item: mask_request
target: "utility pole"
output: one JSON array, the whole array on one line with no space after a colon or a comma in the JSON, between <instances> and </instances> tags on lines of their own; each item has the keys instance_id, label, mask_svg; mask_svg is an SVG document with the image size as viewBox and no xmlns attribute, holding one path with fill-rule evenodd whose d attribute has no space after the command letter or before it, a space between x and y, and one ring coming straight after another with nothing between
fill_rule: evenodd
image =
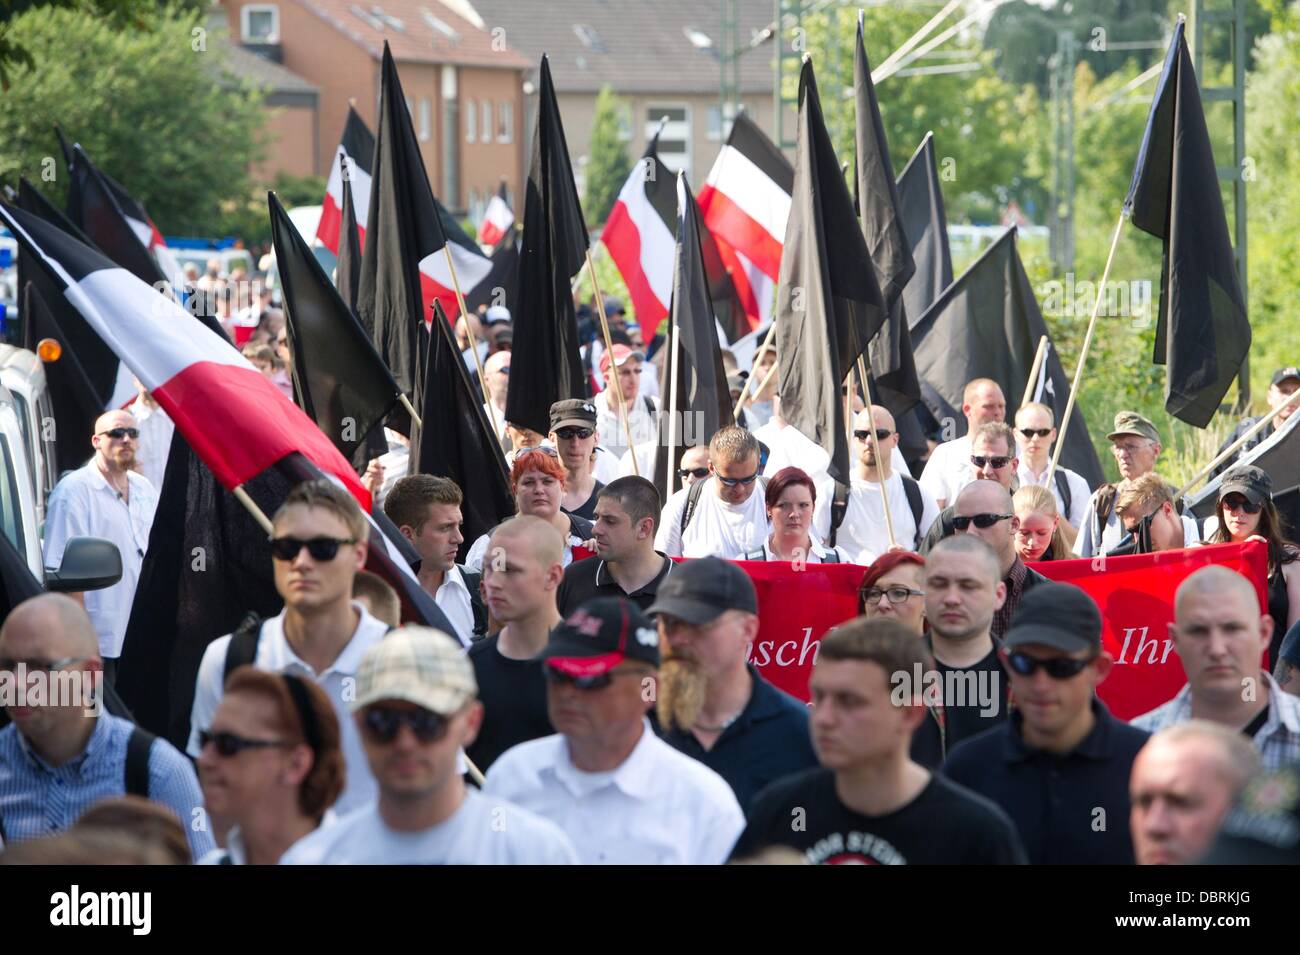
<instances>
[{"instance_id":1,"label":"utility pole","mask_svg":"<svg viewBox=\"0 0 1300 955\"><path fill-rule=\"evenodd\" d=\"M1079 44L1070 30L1057 30L1057 50L1051 59L1050 87L1052 103L1053 167L1050 218L1051 257L1061 272L1073 270L1075 249L1074 219L1075 125L1074 100L1074 78Z\"/></svg>"}]
</instances>

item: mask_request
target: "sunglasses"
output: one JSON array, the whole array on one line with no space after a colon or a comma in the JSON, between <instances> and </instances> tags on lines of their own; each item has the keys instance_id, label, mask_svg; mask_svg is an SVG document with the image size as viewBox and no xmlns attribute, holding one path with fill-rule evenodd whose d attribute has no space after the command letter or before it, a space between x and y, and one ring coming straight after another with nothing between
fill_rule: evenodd
<instances>
[{"instance_id":1,"label":"sunglasses","mask_svg":"<svg viewBox=\"0 0 1300 955\"><path fill-rule=\"evenodd\" d=\"M213 744L218 755L224 758L234 757L244 750L266 748L291 746L288 742L276 740L257 740L245 738L230 732L203 730L198 733L201 750L209 744Z\"/></svg>"},{"instance_id":2,"label":"sunglasses","mask_svg":"<svg viewBox=\"0 0 1300 955\"><path fill-rule=\"evenodd\" d=\"M17 660L6 658L0 660L0 672L14 672L21 665L29 673L41 672L48 673L60 671L74 664L85 662L90 658L66 657L54 661L32 660Z\"/></svg>"},{"instance_id":3,"label":"sunglasses","mask_svg":"<svg viewBox=\"0 0 1300 955\"><path fill-rule=\"evenodd\" d=\"M885 441L895 433L887 429L876 429L875 434L877 441ZM861 442L865 442L869 441L870 435L870 431L864 430L855 430L853 433L854 438Z\"/></svg>"},{"instance_id":4,"label":"sunglasses","mask_svg":"<svg viewBox=\"0 0 1300 955\"><path fill-rule=\"evenodd\" d=\"M683 468L678 470L678 476L683 479L692 476L698 479L704 479L709 473L708 467L698 467L693 469Z\"/></svg>"},{"instance_id":5,"label":"sunglasses","mask_svg":"<svg viewBox=\"0 0 1300 955\"><path fill-rule=\"evenodd\" d=\"M759 472L757 472L745 478L728 478L721 475L715 475L724 486L733 487L740 485L748 485L753 483L757 480Z\"/></svg>"},{"instance_id":6,"label":"sunglasses","mask_svg":"<svg viewBox=\"0 0 1300 955\"><path fill-rule=\"evenodd\" d=\"M1052 428L1041 428L1037 429L1031 428L1020 428L1019 431L1027 439L1033 439L1036 437L1041 437L1045 438L1051 434Z\"/></svg>"},{"instance_id":7,"label":"sunglasses","mask_svg":"<svg viewBox=\"0 0 1300 955\"><path fill-rule=\"evenodd\" d=\"M873 587L863 592L863 596L867 604L878 604L882 595L886 596L891 604L897 605L902 603L912 596L925 596L925 592L899 585L884 589Z\"/></svg>"},{"instance_id":8,"label":"sunglasses","mask_svg":"<svg viewBox=\"0 0 1300 955\"><path fill-rule=\"evenodd\" d=\"M106 436L116 440L121 440L128 437L134 440L138 439L140 435L140 431L136 428L118 427L100 433L101 436Z\"/></svg>"},{"instance_id":9,"label":"sunglasses","mask_svg":"<svg viewBox=\"0 0 1300 955\"><path fill-rule=\"evenodd\" d=\"M566 427L555 431L557 438L568 440L576 438L585 440L591 437L594 433L594 429L588 428Z\"/></svg>"},{"instance_id":10,"label":"sunglasses","mask_svg":"<svg viewBox=\"0 0 1300 955\"><path fill-rule=\"evenodd\" d=\"M357 543L353 539L342 540L325 537L320 537L304 540L291 537L268 538L273 558L284 561L293 561L305 545L313 560L324 562L333 560L337 555L342 545Z\"/></svg>"},{"instance_id":11,"label":"sunglasses","mask_svg":"<svg viewBox=\"0 0 1300 955\"><path fill-rule=\"evenodd\" d=\"M377 743L388 744L396 738L403 724L409 726L417 740L424 744L436 742L446 735L450 722L446 716L424 709L402 710L379 707L369 707L363 717L363 724L369 736Z\"/></svg>"},{"instance_id":12,"label":"sunglasses","mask_svg":"<svg viewBox=\"0 0 1300 955\"><path fill-rule=\"evenodd\" d=\"M550 666L546 666L544 670L547 682L559 686L569 686L582 691L593 691L606 688L612 684L615 675L612 671L597 675L573 676L562 672Z\"/></svg>"},{"instance_id":13,"label":"sunglasses","mask_svg":"<svg viewBox=\"0 0 1300 955\"><path fill-rule=\"evenodd\" d=\"M975 527L981 529L986 529L990 528L1000 521L1009 519L1015 516L1010 514L997 514L984 513L966 517L955 515L952 519L954 528L959 531L966 531L972 522Z\"/></svg>"},{"instance_id":14,"label":"sunglasses","mask_svg":"<svg viewBox=\"0 0 1300 955\"><path fill-rule=\"evenodd\" d=\"M1233 495L1222 498L1221 504L1224 510L1235 511L1239 510L1250 515L1258 514L1262 508L1262 502L1252 502L1243 496Z\"/></svg>"},{"instance_id":15,"label":"sunglasses","mask_svg":"<svg viewBox=\"0 0 1300 955\"><path fill-rule=\"evenodd\" d=\"M558 451L553 447L546 445L540 445L536 446L524 447L517 450L516 454L516 458L530 452L541 452L555 458L559 457Z\"/></svg>"},{"instance_id":16,"label":"sunglasses","mask_svg":"<svg viewBox=\"0 0 1300 955\"><path fill-rule=\"evenodd\" d=\"M997 456L993 457L979 456L972 456L970 459L972 464L977 468L982 469L988 466L995 470L999 470L1007 466L1013 458L1006 456Z\"/></svg>"},{"instance_id":17,"label":"sunglasses","mask_svg":"<svg viewBox=\"0 0 1300 955\"><path fill-rule=\"evenodd\" d=\"M1007 654L1006 658L1013 671L1024 676L1031 676L1040 668L1044 669L1051 678L1058 680L1070 679L1088 667L1095 657L1091 657L1082 660L1064 657L1042 660L1017 651Z\"/></svg>"}]
</instances>

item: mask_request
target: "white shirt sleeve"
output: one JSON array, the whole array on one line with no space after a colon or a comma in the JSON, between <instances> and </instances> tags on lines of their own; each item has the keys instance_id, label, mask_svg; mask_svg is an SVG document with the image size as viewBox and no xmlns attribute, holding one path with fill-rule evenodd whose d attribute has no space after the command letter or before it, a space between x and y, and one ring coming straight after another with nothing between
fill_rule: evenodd
<instances>
[{"instance_id":1,"label":"white shirt sleeve","mask_svg":"<svg viewBox=\"0 0 1300 955\"><path fill-rule=\"evenodd\" d=\"M692 861L696 864L711 865L720 865L725 863L745 827L745 816L729 786L725 795L727 801L719 801L715 810L711 813L712 819L701 819L701 835L698 857Z\"/></svg>"},{"instance_id":2,"label":"white shirt sleeve","mask_svg":"<svg viewBox=\"0 0 1300 955\"><path fill-rule=\"evenodd\" d=\"M1082 524L1088 511L1088 507L1092 492L1084 478L1075 472L1066 471L1067 484L1071 492L1071 501L1070 512L1067 516L1067 520L1077 528L1081 528Z\"/></svg>"},{"instance_id":3,"label":"white shirt sleeve","mask_svg":"<svg viewBox=\"0 0 1300 955\"><path fill-rule=\"evenodd\" d=\"M662 511L660 524L655 541L655 549L670 557L682 557L682 537L680 523L685 508L688 490L684 488L677 491L669 499Z\"/></svg>"},{"instance_id":4,"label":"white shirt sleeve","mask_svg":"<svg viewBox=\"0 0 1300 955\"><path fill-rule=\"evenodd\" d=\"M490 535L485 534L480 537L471 547L466 556L464 566L474 572L481 572L483 562L490 540Z\"/></svg>"},{"instance_id":5,"label":"white shirt sleeve","mask_svg":"<svg viewBox=\"0 0 1300 955\"><path fill-rule=\"evenodd\" d=\"M1081 557L1093 557L1097 545L1092 538L1093 525L1095 524L1095 497L1090 496L1081 519L1073 549L1075 555Z\"/></svg>"},{"instance_id":6,"label":"white shirt sleeve","mask_svg":"<svg viewBox=\"0 0 1300 955\"><path fill-rule=\"evenodd\" d=\"M204 652L197 676L190 722L190 734L186 749L189 755L196 758L200 755L199 732L209 727L223 694L223 673L227 651L232 636L228 635L211 642Z\"/></svg>"},{"instance_id":7,"label":"white shirt sleeve","mask_svg":"<svg viewBox=\"0 0 1300 955\"><path fill-rule=\"evenodd\" d=\"M939 518L940 510L931 493L930 495L923 485L920 489L923 503L922 518L922 525L918 530L918 539L923 540L928 533L935 520Z\"/></svg>"},{"instance_id":8,"label":"white shirt sleeve","mask_svg":"<svg viewBox=\"0 0 1300 955\"><path fill-rule=\"evenodd\" d=\"M1190 547L1195 545L1202 539L1196 522L1194 518L1188 515L1180 515L1184 530L1184 547Z\"/></svg>"},{"instance_id":9,"label":"white shirt sleeve","mask_svg":"<svg viewBox=\"0 0 1300 955\"><path fill-rule=\"evenodd\" d=\"M49 569L57 569L61 562L68 539L90 535L89 512L85 499L84 488L80 483L72 484L65 481L57 486L51 496L47 510L44 541L44 566Z\"/></svg>"},{"instance_id":10,"label":"white shirt sleeve","mask_svg":"<svg viewBox=\"0 0 1300 955\"><path fill-rule=\"evenodd\" d=\"M920 477L919 482L935 501L946 500L947 494L947 484L945 476L948 455L946 444L941 444L932 451Z\"/></svg>"}]
</instances>

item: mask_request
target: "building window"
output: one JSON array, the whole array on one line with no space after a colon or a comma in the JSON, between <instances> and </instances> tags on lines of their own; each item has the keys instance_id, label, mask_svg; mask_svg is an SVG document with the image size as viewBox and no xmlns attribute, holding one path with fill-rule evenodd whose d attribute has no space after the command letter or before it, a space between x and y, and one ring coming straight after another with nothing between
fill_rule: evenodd
<instances>
[{"instance_id":1,"label":"building window","mask_svg":"<svg viewBox=\"0 0 1300 955\"><path fill-rule=\"evenodd\" d=\"M248 44L276 44L280 42L279 16L278 4L250 4L241 8L240 14L242 41Z\"/></svg>"},{"instance_id":2,"label":"building window","mask_svg":"<svg viewBox=\"0 0 1300 955\"><path fill-rule=\"evenodd\" d=\"M491 100L484 100L481 105L482 106L481 125L481 141L485 143L492 143L493 135L492 106Z\"/></svg>"},{"instance_id":3,"label":"building window","mask_svg":"<svg viewBox=\"0 0 1300 955\"><path fill-rule=\"evenodd\" d=\"M497 142L505 144L512 143L513 139L514 124L513 113L513 102L498 102L498 117Z\"/></svg>"},{"instance_id":4,"label":"building window","mask_svg":"<svg viewBox=\"0 0 1300 955\"><path fill-rule=\"evenodd\" d=\"M618 105L616 113L618 125L618 134L621 141L629 143L632 139L633 124L632 113L630 105L624 102Z\"/></svg>"},{"instance_id":5,"label":"building window","mask_svg":"<svg viewBox=\"0 0 1300 955\"><path fill-rule=\"evenodd\" d=\"M706 123L706 138L711 141L721 141L729 137L734 121L734 115L732 104L728 103L724 114L722 107L717 104L710 105L707 112Z\"/></svg>"},{"instance_id":6,"label":"building window","mask_svg":"<svg viewBox=\"0 0 1300 955\"><path fill-rule=\"evenodd\" d=\"M465 115L466 121L466 143L472 143L476 142L477 136L476 130L477 120L477 107L475 101L471 100L466 103Z\"/></svg>"},{"instance_id":7,"label":"building window","mask_svg":"<svg viewBox=\"0 0 1300 955\"><path fill-rule=\"evenodd\" d=\"M431 104L429 98L425 97L419 97L418 133L420 141L425 142L429 141L431 132Z\"/></svg>"},{"instance_id":8,"label":"building window","mask_svg":"<svg viewBox=\"0 0 1300 955\"><path fill-rule=\"evenodd\" d=\"M691 147L691 122L689 105L681 104L652 104L646 107L645 118L645 134L647 142L653 137L661 122L666 119L658 143L658 155L667 168L673 172L683 171L691 177L690 159Z\"/></svg>"}]
</instances>

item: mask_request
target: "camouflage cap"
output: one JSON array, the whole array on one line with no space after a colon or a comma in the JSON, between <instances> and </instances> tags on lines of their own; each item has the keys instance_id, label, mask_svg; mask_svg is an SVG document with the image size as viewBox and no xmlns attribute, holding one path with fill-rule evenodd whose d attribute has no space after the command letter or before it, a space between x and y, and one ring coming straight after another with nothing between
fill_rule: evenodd
<instances>
[{"instance_id":1,"label":"camouflage cap","mask_svg":"<svg viewBox=\"0 0 1300 955\"><path fill-rule=\"evenodd\" d=\"M1136 411L1119 411L1114 417L1114 430L1106 437L1112 441L1124 435L1135 435L1159 442L1160 438L1156 428L1150 420Z\"/></svg>"}]
</instances>

